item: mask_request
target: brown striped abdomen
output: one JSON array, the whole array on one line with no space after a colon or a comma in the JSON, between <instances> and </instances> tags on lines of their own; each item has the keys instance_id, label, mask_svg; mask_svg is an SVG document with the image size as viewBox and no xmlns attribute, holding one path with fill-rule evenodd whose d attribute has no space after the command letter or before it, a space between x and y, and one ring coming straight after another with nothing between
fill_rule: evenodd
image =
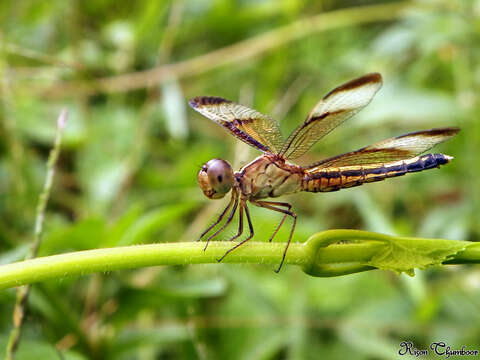
<instances>
[{"instance_id":1,"label":"brown striped abdomen","mask_svg":"<svg viewBox=\"0 0 480 360\"><path fill-rule=\"evenodd\" d=\"M378 166L367 165L361 166L362 165L344 167L328 168L323 169L315 173L306 173L302 181L302 190L310 192L328 192L361 185L365 183L379 181L387 178L405 175L407 173L416 172L438 167L447 163L453 158L442 154L428 154L414 158Z\"/></svg>"}]
</instances>

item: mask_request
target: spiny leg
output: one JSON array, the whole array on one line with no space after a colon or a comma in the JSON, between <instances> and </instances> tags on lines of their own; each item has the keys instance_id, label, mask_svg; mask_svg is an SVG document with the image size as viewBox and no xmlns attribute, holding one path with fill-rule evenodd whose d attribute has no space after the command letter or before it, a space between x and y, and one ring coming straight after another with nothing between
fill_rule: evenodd
<instances>
[{"instance_id":1,"label":"spiny leg","mask_svg":"<svg viewBox=\"0 0 480 360\"><path fill-rule=\"evenodd\" d=\"M287 244L283 253L282 259L280 264L279 267L274 271L277 273L279 272L284 262L288 248L290 244L296 224L297 215L289 210L281 209L275 207L269 204L269 202L257 201L252 201L253 204L275 211L280 212L287 215L292 216L293 220L293 224L290 232Z\"/></svg>"},{"instance_id":2,"label":"spiny leg","mask_svg":"<svg viewBox=\"0 0 480 360\"><path fill-rule=\"evenodd\" d=\"M240 201L239 208L239 225L237 234L230 239L229 241L232 241L236 239L242 235L243 231L243 214L244 202L242 201Z\"/></svg>"},{"instance_id":3,"label":"spiny leg","mask_svg":"<svg viewBox=\"0 0 480 360\"><path fill-rule=\"evenodd\" d=\"M241 207L245 209L245 212L249 228L250 233L248 237L237 244L230 249L226 251L224 255L219 259L216 261L220 262L231 252L249 240L254 236L254 231L249 212L245 199L241 199Z\"/></svg>"},{"instance_id":4,"label":"spiny leg","mask_svg":"<svg viewBox=\"0 0 480 360\"><path fill-rule=\"evenodd\" d=\"M212 229L219 223L220 223L223 218L232 205L235 199L234 196L234 194L232 194L231 198L228 204L222 212L214 223L205 230L197 240L198 241L199 241Z\"/></svg>"},{"instance_id":5,"label":"spiny leg","mask_svg":"<svg viewBox=\"0 0 480 360\"><path fill-rule=\"evenodd\" d=\"M290 203L283 202L279 202L263 201L264 204L275 205L285 207L288 209L286 210L291 210L292 206ZM273 242L272 241L276 235L283 224L288 214L284 214L281 221L277 226L274 232L271 237L270 236L269 242Z\"/></svg>"},{"instance_id":6,"label":"spiny leg","mask_svg":"<svg viewBox=\"0 0 480 360\"><path fill-rule=\"evenodd\" d=\"M226 222L224 223L220 229L219 229L206 240L206 244L204 248L204 252L207 248L210 240L220 233L221 232L229 225L232 220L237 208L238 204L238 195L235 191L233 195L234 199L234 204L232 209L228 217Z\"/></svg>"}]
</instances>

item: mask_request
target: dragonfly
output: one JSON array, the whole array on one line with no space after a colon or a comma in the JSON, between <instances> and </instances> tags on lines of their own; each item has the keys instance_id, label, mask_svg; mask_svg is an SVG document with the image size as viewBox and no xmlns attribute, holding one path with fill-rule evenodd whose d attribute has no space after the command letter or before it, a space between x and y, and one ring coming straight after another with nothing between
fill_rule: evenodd
<instances>
[{"instance_id":1,"label":"dragonfly","mask_svg":"<svg viewBox=\"0 0 480 360\"><path fill-rule=\"evenodd\" d=\"M284 140L278 124L274 119L255 110L220 97L200 96L190 100L189 105L199 113L220 125L235 137L263 153L235 172L226 160L216 158L204 163L198 174L198 182L205 196L211 199L221 199L231 191L230 201L213 224L201 234L199 241L218 225L218 229L206 239L205 251L210 240L226 229L238 211L238 232L228 240L233 241L242 237L245 215L248 224L249 235L229 249L218 261L222 261L227 255L251 239L255 235L247 203L283 214L282 218L269 240L271 242L287 218L291 217L293 221L281 261L275 272L279 272L283 264L296 226L297 216L290 203L264 200L302 191L311 192L329 192L439 167L451 161L453 157L438 153L422 154L436 145L455 136L461 130L456 127L437 128L413 132L381 141L354 151L324 159L306 166L301 166L291 162L303 155L318 141L369 104L382 85L382 76L378 73L371 73L347 82L330 91L317 103L304 122L300 125ZM219 225L226 216L224 224Z\"/></svg>"}]
</instances>

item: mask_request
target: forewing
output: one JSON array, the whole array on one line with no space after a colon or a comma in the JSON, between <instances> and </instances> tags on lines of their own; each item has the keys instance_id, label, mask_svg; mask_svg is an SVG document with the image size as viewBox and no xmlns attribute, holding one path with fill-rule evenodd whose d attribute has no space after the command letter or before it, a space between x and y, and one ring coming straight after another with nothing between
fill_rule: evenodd
<instances>
[{"instance_id":1,"label":"forewing","mask_svg":"<svg viewBox=\"0 0 480 360\"><path fill-rule=\"evenodd\" d=\"M415 132L384 140L379 142L352 152L347 153L323 160L314 164L304 167L308 173L312 173L324 168L331 167L335 167L387 163L415 157L432 148L437 144L447 140L456 135L460 129L455 127L449 127Z\"/></svg>"},{"instance_id":2,"label":"forewing","mask_svg":"<svg viewBox=\"0 0 480 360\"><path fill-rule=\"evenodd\" d=\"M273 119L266 115L262 114L257 111L219 97L200 96L189 101L189 105L195 110L210 119L221 125L232 133L236 137L250 145L264 152L273 153L279 152L283 143L283 138L277 122Z\"/></svg>"},{"instance_id":3,"label":"forewing","mask_svg":"<svg viewBox=\"0 0 480 360\"><path fill-rule=\"evenodd\" d=\"M369 103L380 88L382 84L382 79L380 74L376 73L372 73L353 80L342 85L329 92L314 108L304 123L299 126L288 138L282 148L279 154L288 159L294 159L302 155L312 147L316 142L343 122L357 113Z\"/></svg>"}]
</instances>

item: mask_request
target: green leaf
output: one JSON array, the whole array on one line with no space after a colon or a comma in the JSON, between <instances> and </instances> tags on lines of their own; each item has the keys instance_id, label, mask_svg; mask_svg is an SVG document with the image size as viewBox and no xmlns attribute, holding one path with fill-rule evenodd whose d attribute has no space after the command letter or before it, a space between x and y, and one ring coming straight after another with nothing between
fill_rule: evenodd
<instances>
[{"instance_id":1,"label":"green leaf","mask_svg":"<svg viewBox=\"0 0 480 360\"><path fill-rule=\"evenodd\" d=\"M166 283L158 284L157 285L158 292L164 295L177 297L194 298L198 298L217 297L223 295L226 291L227 285L224 279L220 278L216 278L212 279L183 279L177 282L171 281Z\"/></svg>"},{"instance_id":2,"label":"green leaf","mask_svg":"<svg viewBox=\"0 0 480 360\"><path fill-rule=\"evenodd\" d=\"M147 347L157 347L164 344L181 342L190 338L190 335L188 327L184 325L175 323L150 328L132 329L127 328L127 329L120 332L111 343L111 352L118 356L121 355L128 355L131 353L138 353L139 349Z\"/></svg>"},{"instance_id":3,"label":"green leaf","mask_svg":"<svg viewBox=\"0 0 480 360\"><path fill-rule=\"evenodd\" d=\"M380 269L391 270L397 273L404 272L411 276L414 276L414 268L424 269L429 266L438 265L445 261L450 259L459 252L465 249L469 244L468 242L451 240L437 239L424 239L420 238L416 239L388 237L385 242L385 246L381 247L377 253L366 264Z\"/></svg>"},{"instance_id":4,"label":"green leaf","mask_svg":"<svg viewBox=\"0 0 480 360\"><path fill-rule=\"evenodd\" d=\"M188 202L184 202L182 203L170 206L166 206L147 213L141 217L128 229L120 240L119 240L117 245L126 245L137 244L147 240L155 232L191 211L196 205L196 203Z\"/></svg>"},{"instance_id":5,"label":"green leaf","mask_svg":"<svg viewBox=\"0 0 480 360\"><path fill-rule=\"evenodd\" d=\"M453 258L458 254L457 260L467 261L478 256L477 250L474 242L440 239L412 238L393 236L370 232L355 230L330 230L313 235L305 244L305 255L310 259L302 265L305 273L314 276L336 276L374 269L390 270L399 273L405 272L413 277L415 268L424 269L429 266L441 264ZM466 249L470 247L469 251L461 252Z\"/></svg>"},{"instance_id":6,"label":"green leaf","mask_svg":"<svg viewBox=\"0 0 480 360\"><path fill-rule=\"evenodd\" d=\"M59 352L53 345L44 341L38 341L23 339L20 343L19 348L15 355L15 360L43 359L60 359L60 358L68 360L82 360L87 358L77 352L69 351L61 351L61 358ZM5 349L7 342L7 336L0 336L0 348Z\"/></svg>"},{"instance_id":7,"label":"green leaf","mask_svg":"<svg viewBox=\"0 0 480 360\"><path fill-rule=\"evenodd\" d=\"M0 265L10 263L24 259L26 255L28 252L28 247L25 245L20 245L10 250L0 253Z\"/></svg>"},{"instance_id":8,"label":"green leaf","mask_svg":"<svg viewBox=\"0 0 480 360\"><path fill-rule=\"evenodd\" d=\"M106 234L104 238L99 245L103 247L110 247L114 246L118 241L125 233L142 215L145 210L143 204L139 203L135 203L118 218L115 222L110 225Z\"/></svg>"},{"instance_id":9,"label":"green leaf","mask_svg":"<svg viewBox=\"0 0 480 360\"><path fill-rule=\"evenodd\" d=\"M89 249L97 247L105 235L106 225L104 219L91 217L65 227L55 229L47 236L45 238L40 249L40 255L48 254L70 250L78 250Z\"/></svg>"},{"instance_id":10,"label":"green leaf","mask_svg":"<svg viewBox=\"0 0 480 360\"><path fill-rule=\"evenodd\" d=\"M185 97L177 80L173 78L169 81L163 83L160 88L162 95L162 102L166 123L167 129L171 137L178 139L183 139L187 137L189 132L185 105Z\"/></svg>"}]
</instances>

